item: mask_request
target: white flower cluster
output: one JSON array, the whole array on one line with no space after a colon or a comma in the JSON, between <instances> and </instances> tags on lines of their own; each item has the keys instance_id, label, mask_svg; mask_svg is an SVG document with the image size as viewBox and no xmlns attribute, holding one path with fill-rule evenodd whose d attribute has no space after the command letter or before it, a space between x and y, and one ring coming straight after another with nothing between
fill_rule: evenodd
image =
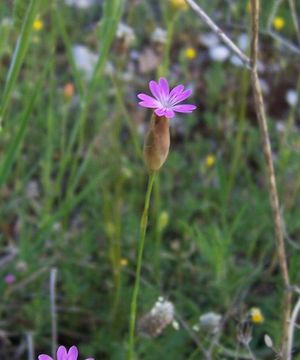
<instances>
[{"instance_id":1,"label":"white flower cluster","mask_svg":"<svg viewBox=\"0 0 300 360\"><path fill-rule=\"evenodd\" d=\"M174 315L175 313L174 306L171 302L164 299L164 298L160 297L155 304L152 309L141 318L138 325L138 329L141 334L147 337L155 337L162 333L163 330L174 321Z\"/></svg>"}]
</instances>

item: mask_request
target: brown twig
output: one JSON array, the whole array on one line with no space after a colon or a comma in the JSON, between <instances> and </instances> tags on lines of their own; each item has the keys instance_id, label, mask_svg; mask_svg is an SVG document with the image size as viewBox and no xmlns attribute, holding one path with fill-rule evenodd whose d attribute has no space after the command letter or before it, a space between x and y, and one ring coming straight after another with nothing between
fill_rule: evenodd
<instances>
[{"instance_id":1,"label":"brown twig","mask_svg":"<svg viewBox=\"0 0 300 360\"><path fill-rule=\"evenodd\" d=\"M292 293L287 290L290 285L287 261L285 249L283 225L281 218L281 216L276 181L274 169L268 128L262 93L257 71L258 45L259 23L259 0L251 0L252 9L251 10L252 29L251 50L251 77L255 103L255 108L260 128L263 148L266 164L266 169L268 181L268 189L270 196L271 205L275 231L276 247L278 259L285 290L283 300L283 313L281 353L283 359L287 359L287 348L289 333L289 322L291 310L291 303Z\"/></svg>"}]
</instances>

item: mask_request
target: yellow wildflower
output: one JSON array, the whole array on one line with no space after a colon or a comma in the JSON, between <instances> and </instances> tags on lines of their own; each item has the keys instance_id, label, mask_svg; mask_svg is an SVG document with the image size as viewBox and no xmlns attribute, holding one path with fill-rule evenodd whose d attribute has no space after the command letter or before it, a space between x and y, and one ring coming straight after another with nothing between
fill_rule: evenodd
<instances>
[{"instance_id":1,"label":"yellow wildflower","mask_svg":"<svg viewBox=\"0 0 300 360\"><path fill-rule=\"evenodd\" d=\"M196 58L197 54L196 49L192 47L188 47L184 52L185 57L188 59L192 60Z\"/></svg>"},{"instance_id":2,"label":"yellow wildflower","mask_svg":"<svg viewBox=\"0 0 300 360\"><path fill-rule=\"evenodd\" d=\"M128 259L124 258L123 257L120 261L120 265L123 267L126 267L128 264Z\"/></svg>"},{"instance_id":3,"label":"yellow wildflower","mask_svg":"<svg viewBox=\"0 0 300 360\"><path fill-rule=\"evenodd\" d=\"M216 159L214 155L212 154L210 154L206 156L205 162L207 167L211 167L214 166L214 165L216 161Z\"/></svg>"},{"instance_id":4,"label":"yellow wildflower","mask_svg":"<svg viewBox=\"0 0 300 360\"><path fill-rule=\"evenodd\" d=\"M279 17L275 17L273 21L273 25L276 30L280 31L285 25L285 20L281 17L277 16Z\"/></svg>"},{"instance_id":5,"label":"yellow wildflower","mask_svg":"<svg viewBox=\"0 0 300 360\"><path fill-rule=\"evenodd\" d=\"M180 10L187 10L188 6L185 0L170 0L170 2L173 8Z\"/></svg>"},{"instance_id":6,"label":"yellow wildflower","mask_svg":"<svg viewBox=\"0 0 300 360\"><path fill-rule=\"evenodd\" d=\"M256 324L260 324L264 322L264 317L260 309L253 307L255 308L250 309L250 318L252 323Z\"/></svg>"},{"instance_id":7,"label":"yellow wildflower","mask_svg":"<svg viewBox=\"0 0 300 360\"><path fill-rule=\"evenodd\" d=\"M33 29L38 32L39 31L42 29L44 25L41 19L37 18L36 18L33 24Z\"/></svg>"}]
</instances>

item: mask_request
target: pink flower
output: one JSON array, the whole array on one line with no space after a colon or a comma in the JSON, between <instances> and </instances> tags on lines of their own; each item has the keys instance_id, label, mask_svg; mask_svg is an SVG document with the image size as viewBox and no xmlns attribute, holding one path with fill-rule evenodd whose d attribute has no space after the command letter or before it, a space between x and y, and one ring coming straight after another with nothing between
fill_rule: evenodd
<instances>
[{"instance_id":1,"label":"pink flower","mask_svg":"<svg viewBox=\"0 0 300 360\"><path fill-rule=\"evenodd\" d=\"M57 351L56 355L56 359L54 359L51 357L47 355L43 354L38 356L38 360L77 360L78 356L78 350L76 346L72 346L67 352L67 350L64 346L60 346ZM93 358L89 358L85 360L94 360Z\"/></svg>"},{"instance_id":2,"label":"pink flower","mask_svg":"<svg viewBox=\"0 0 300 360\"><path fill-rule=\"evenodd\" d=\"M154 113L158 116L164 116L168 118L172 118L175 116L175 112L186 113L190 113L197 108L196 106L191 104L179 104L183 101L188 98L191 94L193 90L184 90L184 85L178 85L170 91L168 81L164 78L160 78L158 83L154 81L149 81L149 87L151 92L154 97L148 95L143 93L137 95L140 100L139 105L147 108L151 108L155 109Z\"/></svg>"},{"instance_id":3,"label":"pink flower","mask_svg":"<svg viewBox=\"0 0 300 360\"><path fill-rule=\"evenodd\" d=\"M13 284L14 283L16 279L15 275L11 274L7 274L4 278L5 283L9 285Z\"/></svg>"}]
</instances>

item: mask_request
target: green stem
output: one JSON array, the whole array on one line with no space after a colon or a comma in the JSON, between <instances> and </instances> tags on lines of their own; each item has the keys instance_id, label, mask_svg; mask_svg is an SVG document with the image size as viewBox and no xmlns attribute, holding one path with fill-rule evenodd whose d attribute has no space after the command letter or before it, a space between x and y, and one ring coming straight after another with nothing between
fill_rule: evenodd
<instances>
[{"instance_id":1,"label":"green stem","mask_svg":"<svg viewBox=\"0 0 300 360\"><path fill-rule=\"evenodd\" d=\"M174 31L175 24L177 17L176 13L172 18L167 20L167 40L165 46L162 63L158 71L159 76L167 76L169 71L170 59L170 54L172 42Z\"/></svg>"},{"instance_id":2,"label":"green stem","mask_svg":"<svg viewBox=\"0 0 300 360\"><path fill-rule=\"evenodd\" d=\"M231 193L233 187L236 179L238 168L242 155L243 143L244 139L245 127L246 123L245 122L246 111L247 99L247 92L249 88L249 78L248 69L244 69L241 76L242 77L241 82L241 95L240 100L241 98L240 106L238 112L238 130L235 142L233 154L233 160L232 160L226 192L225 201L226 208L227 208Z\"/></svg>"},{"instance_id":3,"label":"green stem","mask_svg":"<svg viewBox=\"0 0 300 360\"><path fill-rule=\"evenodd\" d=\"M130 313L129 328L129 346L127 359L132 360L134 352L135 332L137 301L139 292L141 272L142 263L145 240L146 230L148 222L148 216L150 201L151 194L155 178L156 172L151 172L149 177L143 213L141 218L140 229L140 240L139 244L138 251L137 265L135 275L135 283L131 303Z\"/></svg>"},{"instance_id":4,"label":"green stem","mask_svg":"<svg viewBox=\"0 0 300 360\"><path fill-rule=\"evenodd\" d=\"M155 275L155 276L157 280L157 284L160 286L161 281L160 272L160 259L161 237L161 230L159 227L159 219L161 206L160 195L160 178L158 175L154 187L154 202L153 206L154 210L153 213L155 217L154 238L154 242L155 246L154 253Z\"/></svg>"}]
</instances>

